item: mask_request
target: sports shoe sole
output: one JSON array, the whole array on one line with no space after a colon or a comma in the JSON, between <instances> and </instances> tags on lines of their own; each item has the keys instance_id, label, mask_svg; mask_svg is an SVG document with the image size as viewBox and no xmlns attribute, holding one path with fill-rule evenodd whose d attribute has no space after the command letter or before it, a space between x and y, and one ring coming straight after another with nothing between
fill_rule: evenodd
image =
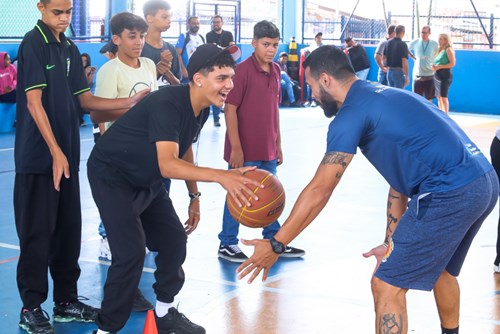
<instances>
[{"instance_id":1,"label":"sports shoe sole","mask_svg":"<svg viewBox=\"0 0 500 334\"><path fill-rule=\"evenodd\" d=\"M29 331L29 327L23 324L19 324L19 327L26 331L29 334L33 334L35 333L30 330ZM44 334L54 334L54 330L52 329L53 330L44 332Z\"/></svg>"},{"instance_id":2,"label":"sports shoe sole","mask_svg":"<svg viewBox=\"0 0 500 334\"><path fill-rule=\"evenodd\" d=\"M218 253L218 256L223 259L230 262L237 263L241 263L245 262L248 258L244 259L240 259L234 258L230 256L224 254Z\"/></svg>"},{"instance_id":3,"label":"sports shoe sole","mask_svg":"<svg viewBox=\"0 0 500 334\"><path fill-rule=\"evenodd\" d=\"M305 254L305 252L301 253L284 253L280 255L280 257L285 258L296 258L303 257Z\"/></svg>"},{"instance_id":4,"label":"sports shoe sole","mask_svg":"<svg viewBox=\"0 0 500 334\"><path fill-rule=\"evenodd\" d=\"M53 317L54 321L64 323L76 321L77 322L92 323L96 321L91 319L86 319L71 317L66 317L58 316L54 315Z\"/></svg>"}]
</instances>

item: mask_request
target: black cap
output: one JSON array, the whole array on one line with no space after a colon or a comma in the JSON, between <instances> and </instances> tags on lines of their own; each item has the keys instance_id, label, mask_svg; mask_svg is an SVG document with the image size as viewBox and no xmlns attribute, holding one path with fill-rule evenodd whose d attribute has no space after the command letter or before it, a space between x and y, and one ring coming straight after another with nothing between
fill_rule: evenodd
<instances>
[{"instance_id":1,"label":"black cap","mask_svg":"<svg viewBox=\"0 0 500 334\"><path fill-rule=\"evenodd\" d=\"M322 32L318 32L315 36L315 38L320 37L318 36L323 36L323 33Z\"/></svg>"},{"instance_id":2,"label":"black cap","mask_svg":"<svg viewBox=\"0 0 500 334\"><path fill-rule=\"evenodd\" d=\"M210 61L211 61L216 57L223 52L228 52L232 56L235 61L241 57L241 52L240 48L236 45L231 45L225 48L224 48L212 43L204 44L198 47L189 59L187 69L190 82L194 75Z\"/></svg>"},{"instance_id":3,"label":"black cap","mask_svg":"<svg viewBox=\"0 0 500 334\"><path fill-rule=\"evenodd\" d=\"M348 43L352 41L352 38L351 37L347 37L343 40L347 43Z\"/></svg>"},{"instance_id":4,"label":"black cap","mask_svg":"<svg viewBox=\"0 0 500 334\"><path fill-rule=\"evenodd\" d=\"M110 40L98 51L102 54L104 54L108 52L115 54L116 53L118 49L116 45Z\"/></svg>"},{"instance_id":5,"label":"black cap","mask_svg":"<svg viewBox=\"0 0 500 334\"><path fill-rule=\"evenodd\" d=\"M288 53L286 52L282 52L279 54L279 58L284 57L282 56L287 56L288 58Z\"/></svg>"}]
</instances>

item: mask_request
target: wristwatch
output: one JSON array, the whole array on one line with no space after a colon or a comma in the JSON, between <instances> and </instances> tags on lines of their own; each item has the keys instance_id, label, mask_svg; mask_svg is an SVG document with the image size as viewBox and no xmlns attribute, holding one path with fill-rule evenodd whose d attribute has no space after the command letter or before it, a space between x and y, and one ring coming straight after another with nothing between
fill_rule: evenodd
<instances>
[{"instance_id":1,"label":"wristwatch","mask_svg":"<svg viewBox=\"0 0 500 334\"><path fill-rule=\"evenodd\" d=\"M202 195L201 194L200 192L196 192L194 193L189 193L189 198L190 196L191 201L194 200L200 199L198 198Z\"/></svg>"},{"instance_id":2,"label":"wristwatch","mask_svg":"<svg viewBox=\"0 0 500 334\"><path fill-rule=\"evenodd\" d=\"M284 253L286 249L285 245L277 240L273 237L270 240L270 242L273 252L277 254L282 254Z\"/></svg>"}]
</instances>

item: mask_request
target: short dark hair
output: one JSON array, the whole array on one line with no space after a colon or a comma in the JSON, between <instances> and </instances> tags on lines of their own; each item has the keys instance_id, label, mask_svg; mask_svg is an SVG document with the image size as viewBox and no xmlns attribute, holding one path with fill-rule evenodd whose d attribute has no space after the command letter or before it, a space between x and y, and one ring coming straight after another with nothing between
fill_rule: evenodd
<instances>
[{"instance_id":1,"label":"short dark hair","mask_svg":"<svg viewBox=\"0 0 500 334\"><path fill-rule=\"evenodd\" d=\"M255 24L254 29L254 39L269 38L280 38L280 32L279 30L274 23L271 22L266 20L264 20Z\"/></svg>"},{"instance_id":2,"label":"short dark hair","mask_svg":"<svg viewBox=\"0 0 500 334\"><path fill-rule=\"evenodd\" d=\"M221 68L226 67L230 67L234 69L236 66L236 62L233 58L229 52L222 52L212 60L209 61L202 66L197 72L200 72L205 76L209 73L214 71L215 67ZM192 77L189 79L192 80Z\"/></svg>"},{"instance_id":3,"label":"short dark hair","mask_svg":"<svg viewBox=\"0 0 500 334\"><path fill-rule=\"evenodd\" d=\"M165 10L167 11L171 9L171 5L167 2L164 0L148 0L143 6L143 13L145 18L149 15L155 16L159 9L160 10Z\"/></svg>"},{"instance_id":4,"label":"short dark hair","mask_svg":"<svg viewBox=\"0 0 500 334\"><path fill-rule=\"evenodd\" d=\"M148 28L147 22L141 17L137 15L133 14L129 12L122 12L117 14L116 14L111 18L110 22L111 34L119 36L125 29L132 30L137 30L141 32L147 32Z\"/></svg>"},{"instance_id":5,"label":"short dark hair","mask_svg":"<svg viewBox=\"0 0 500 334\"><path fill-rule=\"evenodd\" d=\"M219 18L223 23L224 21L224 20L222 16L218 14L216 15L214 15L211 20L213 21L214 19Z\"/></svg>"},{"instance_id":6,"label":"short dark hair","mask_svg":"<svg viewBox=\"0 0 500 334\"><path fill-rule=\"evenodd\" d=\"M190 16L187 21L188 25L193 19L198 19L198 16L197 16L193 15L195 16Z\"/></svg>"},{"instance_id":7,"label":"short dark hair","mask_svg":"<svg viewBox=\"0 0 500 334\"><path fill-rule=\"evenodd\" d=\"M350 78L356 74L346 54L340 49L333 45L326 45L318 48L311 53L306 59L303 64L304 69L309 68L310 76L316 80L320 78L321 73L326 73L333 77L340 82L342 82Z\"/></svg>"},{"instance_id":8,"label":"short dark hair","mask_svg":"<svg viewBox=\"0 0 500 334\"><path fill-rule=\"evenodd\" d=\"M344 42L348 43L352 41L352 38L350 37L346 37L344 40Z\"/></svg>"},{"instance_id":9,"label":"short dark hair","mask_svg":"<svg viewBox=\"0 0 500 334\"><path fill-rule=\"evenodd\" d=\"M395 30L397 35L398 35L405 32L405 26L403 25L397 25Z\"/></svg>"},{"instance_id":10,"label":"short dark hair","mask_svg":"<svg viewBox=\"0 0 500 334\"><path fill-rule=\"evenodd\" d=\"M431 32L431 29L429 25L426 25L421 28L423 29L427 29L430 35Z\"/></svg>"},{"instance_id":11,"label":"short dark hair","mask_svg":"<svg viewBox=\"0 0 500 334\"><path fill-rule=\"evenodd\" d=\"M395 29L396 29L396 25L389 25L388 30L388 35L392 35L390 34L394 33Z\"/></svg>"}]
</instances>

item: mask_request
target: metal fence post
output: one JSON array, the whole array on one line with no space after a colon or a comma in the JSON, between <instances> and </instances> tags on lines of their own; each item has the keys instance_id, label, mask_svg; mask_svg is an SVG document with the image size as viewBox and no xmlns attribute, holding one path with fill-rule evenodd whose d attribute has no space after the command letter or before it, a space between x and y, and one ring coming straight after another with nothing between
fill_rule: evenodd
<instances>
[{"instance_id":1,"label":"metal fence post","mask_svg":"<svg viewBox=\"0 0 500 334\"><path fill-rule=\"evenodd\" d=\"M494 15L492 14L490 14L490 28L489 41L489 45L490 49L493 49L493 45L494 31Z\"/></svg>"}]
</instances>

